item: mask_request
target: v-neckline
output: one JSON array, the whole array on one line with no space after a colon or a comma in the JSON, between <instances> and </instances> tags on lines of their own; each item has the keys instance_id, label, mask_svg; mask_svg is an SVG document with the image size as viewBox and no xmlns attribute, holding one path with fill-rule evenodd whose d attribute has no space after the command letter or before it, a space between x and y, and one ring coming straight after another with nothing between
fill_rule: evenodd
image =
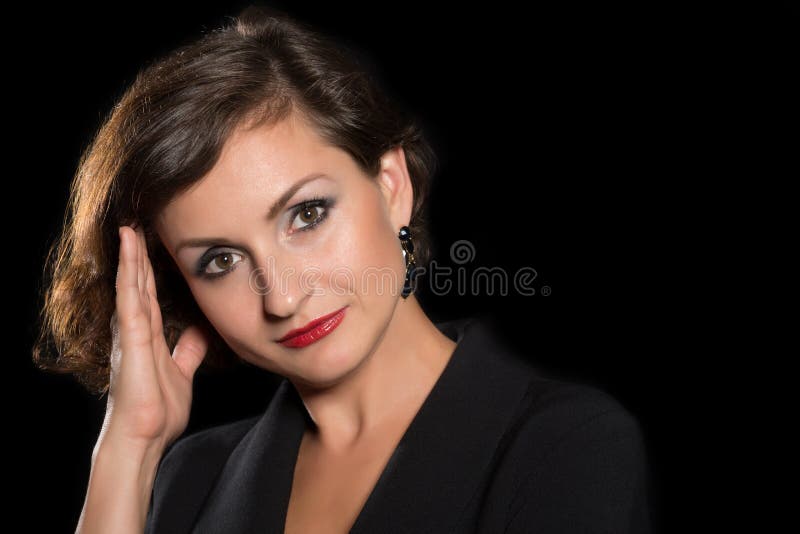
<instances>
[{"instance_id":1,"label":"v-neckline","mask_svg":"<svg viewBox=\"0 0 800 534\"><path fill-rule=\"evenodd\" d=\"M464 335L463 327L455 330L442 331L456 344L445 366L409 423L393 450L366 498L348 532L354 534L358 529L363 517L376 498L375 496L387 482L397 464L397 457L407 441L409 436L419 424L420 415L431 402L434 393L446 379L444 375L449 375L448 369L453 368L453 361L459 351L459 345ZM298 392L285 377L281 385L286 384L287 394L297 408L302 411L305 425L302 433L293 435L291 446L293 452L293 460L289 469L288 486L285 485L285 493L286 497L282 515L279 521L281 525L280 533L285 534L285 530L294 478L294 474L299 457L300 447L304 433L313 423L306 409Z\"/></svg>"},{"instance_id":2,"label":"v-neckline","mask_svg":"<svg viewBox=\"0 0 800 534\"><path fill-rule=\"evenodd\" d=\"M493 456L530 382L530 368L504 348L482 323L471 319L456 319L436 325L457 344L442 372L398 442L352 525L349 534L448 532L458 523L480 480L490 468ZM265 412L229 454L221 471L204 499L191 530L194 534L283 532L301 439L310 422L310 417L293 385L285 377L279 384Z\"/></svg>"}]
</instances>

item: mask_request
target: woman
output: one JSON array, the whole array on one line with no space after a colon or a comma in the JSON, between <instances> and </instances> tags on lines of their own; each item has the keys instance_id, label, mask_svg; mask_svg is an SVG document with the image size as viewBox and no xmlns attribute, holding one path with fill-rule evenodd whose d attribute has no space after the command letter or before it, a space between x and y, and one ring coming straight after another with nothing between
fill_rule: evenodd
<instances>
[{"instance_id":1,"label":"woman","mask_svg":"<svg viewBox=\"0 0 800 534\"><path fill-rule=\"evenodd\" d=\"M52 272L37 360L52 339L60 356L55 369L72 372L91 390L109 393L106 416L92 456L90 480L77 532L194 532L649 532L644 449L637 422L615 399L595 388L546 378L502 343L484 317L433 324L414 297L416 266L426 263L429 253L424 201L436 159L415 121L387 97L348 50L280 12L251 7L226 26L144 68L110 114L82 159L72 188L69 222L51 257ZM200 365L218 365L238 359L284 377L264 414L183 436L191 408L193 376Z\"/></svg>"}]
</instances>

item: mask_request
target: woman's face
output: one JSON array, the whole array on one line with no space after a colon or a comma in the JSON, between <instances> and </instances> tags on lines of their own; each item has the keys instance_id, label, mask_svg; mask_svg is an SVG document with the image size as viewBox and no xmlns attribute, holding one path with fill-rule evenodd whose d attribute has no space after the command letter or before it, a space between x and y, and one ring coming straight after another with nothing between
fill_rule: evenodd
<instances>
[{"instance_id":1,"label":"woman's face","mask_svg":"<svg viewBox=\"0 0 800 534\"><path fill-rule=\"evenodd\" d=\"M312 386L330 385L360 364L377 345L392 318L406 272L397 231L409 221L413 195L401 147L385 153L377 180L366 176L346 152L326 144L295 114L276 125L236 131L226 144L215 167L193 187L175 198L161 213L157 223L158 234L184 276L197 303L220 335L241 358L255 365ZM298 349L276 342L289 331L345 307L342 323L326 336Z\"/></svg>"}]
</instances>

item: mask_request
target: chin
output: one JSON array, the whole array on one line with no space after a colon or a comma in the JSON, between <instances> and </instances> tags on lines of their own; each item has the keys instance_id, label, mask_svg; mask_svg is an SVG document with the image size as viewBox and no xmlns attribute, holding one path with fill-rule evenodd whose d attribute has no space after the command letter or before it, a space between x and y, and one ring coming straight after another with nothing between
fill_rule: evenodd
<instances>
[{"instance_id":1,"label":"chin","mask_svg":"<svg viewBox=\"0 0 800 534\"><path fill-rule=\"evenodd\" d=\"M343 380L360 366L362 360L353 356L361 353L357 351L343 350L334 351L330 350L321 350L311 354L305 355L298 360L296 369L295 379L308 387L319 388L325 388L336 384Z\"/></svg>"},{"instance_id":2,"label":"chin","mask_svg":"<svg viewBox=\"0 0 800 534\"><path fill-rule=\"evenodd\" d=\"M365 347L348 344L342 345L333 343L329 346L321 346L316 350L310 350L305 354L299 353L295 356L296 360L291 362L291 370L287 369L287 376L291 381L309 388L318 389L324 389L335 385L345 380L365 363L369 356L369 350Z\"/></svg>"}]
</instances>

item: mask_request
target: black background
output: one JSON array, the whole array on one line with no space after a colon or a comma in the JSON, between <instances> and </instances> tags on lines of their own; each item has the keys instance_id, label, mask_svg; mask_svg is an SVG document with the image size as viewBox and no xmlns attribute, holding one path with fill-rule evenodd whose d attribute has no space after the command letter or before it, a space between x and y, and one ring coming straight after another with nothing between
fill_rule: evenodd
<instances>
[{"instance_id":1,"label":"black background","mask_svg":"<svg viewBox=\"0 0 800 534\"><path fill-rule=\"evenodd\" d=\"M786 3L734 30L726 26L726 14L665 5L562 3L557 8L496 3L436 9L431 1L382 4L288 2L273 3L368 52L393 90L423 117L442 164L430 203L439 261L447 264L450 244L468 239L477 254L467 267L535 268L535 295L436 296L420 291L423 306L435 320L486 312L496 315L511 342L553 374L596 384L617 396L641 421L651 456L658 523L672 530L702 511L694 462L708 452L695 433L709 408L691 397L693 381L708 364L713 343L701 338L705 328L698 280L686 280L702 253L715 243L697 223L696 210L709 205L709 158L716 136L732 119L718 105L728 92L717 76L748 59L748 33L775 26L767 45L778 53L796 45L797 10ZM41 262L62 221L70 181L80 156L102 118L144 62L218 25L226 15L234 15L244 3L218 3L214 6L139 4L129 7L85 8L68 5L9 14L6 67L14 97L6 102L6 113L17 118L11 159L19 166L5 177L19 187L9 211L16 214L7 234L23 238L12 250L25 263L12 268L23 323L10 329L11 392L19 391L10 411L24 437L15 496L34 512L26 516L26 532L73 532L85 494L91 455L106 401L90 396L69 378L41 373L30 362L30 348L35 332ZM220 376L197 376L190 431L264 411L275 377L245 369Z\"/></svg>"}]
</instances>

